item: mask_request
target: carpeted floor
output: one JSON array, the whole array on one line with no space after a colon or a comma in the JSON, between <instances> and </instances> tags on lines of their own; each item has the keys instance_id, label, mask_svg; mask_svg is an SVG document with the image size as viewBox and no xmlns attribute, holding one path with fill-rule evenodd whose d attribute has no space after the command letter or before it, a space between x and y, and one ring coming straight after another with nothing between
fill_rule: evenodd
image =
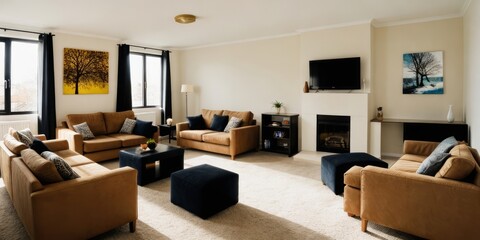
<instances>
[{"instance_id":1,"label":"carpeted floor","mask_svg":"<svg viewBox=\"0 0 480 240\"><path fill-rule=\"evenodd\" d=\"M96 237L95 239L258 239L416 239L413 236L371 223L367 233L360 232L360 219L348 217L343 210L343 197L334 195L320 180L320 160L316 161L290 158L283 155L264 152L254 152L241 155L233 162L229 157L187 149L185 157L185 168L206 163L238 173L240 177L239 186L239 203L207 220L203 220L170 203L170 179L164 179L139 188L137 230L134 234L128 232L128 224ZM2 181L0 179L0 239L29 239L13 208ZM111 169L118 167L118 161L109 161L101 164Z\"/></svg>"}]
</instances>

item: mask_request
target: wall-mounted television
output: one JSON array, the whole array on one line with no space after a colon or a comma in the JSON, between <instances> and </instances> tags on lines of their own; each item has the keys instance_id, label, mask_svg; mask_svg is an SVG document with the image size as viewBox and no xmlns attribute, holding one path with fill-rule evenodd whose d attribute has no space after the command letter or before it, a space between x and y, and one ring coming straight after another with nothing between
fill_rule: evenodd
<instances>
[{"instance_id":1,"label":"wall-mounted television","mask_svg":"<svg viewBox=\"0 0 480 240\"><path fill-rule=\"evenodd\" d=\"M310 82L310 89L315 90L348 90L361 89L360 57L352 57L350 58L326 59L316 60L312 60L309 62Z\"/></svg>"}]
</instances>

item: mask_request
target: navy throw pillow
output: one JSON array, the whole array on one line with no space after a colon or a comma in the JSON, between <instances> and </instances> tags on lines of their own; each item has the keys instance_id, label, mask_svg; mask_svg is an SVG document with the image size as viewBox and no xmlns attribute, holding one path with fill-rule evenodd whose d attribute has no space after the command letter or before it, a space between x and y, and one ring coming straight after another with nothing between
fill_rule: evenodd
<instances>
[{"instance_id":1,"label":"navy throw pillow","mask_svg":"<svg viewBox=\"0 0 480 240\"><path fill-rule=\"evenodd\" d=\"M138 120L137 118L135 126L132 132L134 134L143 136L147 138L151 138L153 137L153 133L152 122L150 121L146 121Z\"/></svg>"},{"instance_id":2,"label":"navy throw pillow","mask_svg":"<svg viewBox=\"0 0 480 240\"><path fill-rule=\"evenodd\" d=\"M203 119L202 115L197 115L199 116L193 116L187 117L187 119L189 123L189 129L192 130L202 130L206 129L205 123Z\"/></svg>"},{"instance_id":3,"label":"navy throw pillow","mask_svg":"<svg viewBox=\"0 0 480 240\"><path fill-rule=\"evenodd\" d=\"M432 154L425 159L417 170L417 173L431 176L435 176L435 175L441 168L446 160L450 157L450 153L439 153L433 152Z\"/></svg>"},{"instance_id":4,"label":"navy throw pillow","mask_svg":"<svg viewBox=\"0 0 480 240\"><path fill-rule=\"evenodd\" d=\"M449 152L452 148L458 144L458 141L454 138L456 137L452 136L445 139L437 146L433 152L436 153L445 153Z\"/></svg>"},{"instance_id":5,"label":"navy throw pillow","mask_svg":"<svg viewBox=\"0 0 480 240\"><path fill-rule=\"evenodd\" d=\"M34 139L33 142L30 147L32 149L40 155L41 153L45 151L49 151L48 147L41 141L37 139Z\"/></svg>"},{"instance_id":6,"label":"navy throw pillow","mask_svg":"<svg viewBox=\"0 0 480 240\"><path fill-rule=\"evenodd\" d=\"M222 116L214 114L213 119L211 124L210 129L215 131L219 131L223 132L228 123L228 116Z\"/></svg>"}]
</instances>

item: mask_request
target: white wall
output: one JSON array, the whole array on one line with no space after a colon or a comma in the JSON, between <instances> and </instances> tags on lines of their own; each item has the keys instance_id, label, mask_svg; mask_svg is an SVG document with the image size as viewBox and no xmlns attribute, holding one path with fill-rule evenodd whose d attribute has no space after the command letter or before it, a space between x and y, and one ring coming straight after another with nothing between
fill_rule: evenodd
<instances>
[{"instance_id":1,"label":"white wall","mask_svg":"<svg viewBox=\"0 0 480 240\"><path fill-rule=\"evenodd\" d=\"M464 121L463 78L463 27L462 18L454 18L452 19L378 28L374 29L374 73L375 79L373 87L374 91L374 101L377 106L383 106L384 118L433 120L441 120L445 122L449 104L453 105L456 121ZM402 58L404 53L421 52L424 51L443 51L444 69L444 94L438 95L420 95L402 94ZM388 155L402 153L403 128L401 124L382 124L382 152Z\"/></svg>"},{"instance_id":2,"label":"white wall","mask_svg":"<svg viewBox=\"0 0 480 240\"><path fill-rule=\"evenodd\" d=\"M194 93L188 95L188 115L200 114L202 108L211 109L224 109L240 111L252 111L257 121L261 121L261 113L273 111L271 103L275 100L285 103L285 111L299 114L300 108L299 96L302 92L303 82L299 80L299 48L297 35L286 37L203 48L180 51L179 59L181 72L180 77L180 82L194 85ZM181 93L181 107L183 111L181 116L185 116L185 95ZM180 92L179 86L176 92Z\"/></svg>"},{"instance_id":3,"label":"white wall","mask_svg":"<svg viewBox=\"0 0 480 240\"><path fill-rule=\"evenodd\" d=\"M480 1L472 1L464 18L464 33L465 75L465 87L466 119L470 127L470 135L471 145L480 150L480 109L477 104L480 102L480 96L479 92L480 88L480 74L479 70L480 62L480 5Z\"/></svg>"}]
</instances>

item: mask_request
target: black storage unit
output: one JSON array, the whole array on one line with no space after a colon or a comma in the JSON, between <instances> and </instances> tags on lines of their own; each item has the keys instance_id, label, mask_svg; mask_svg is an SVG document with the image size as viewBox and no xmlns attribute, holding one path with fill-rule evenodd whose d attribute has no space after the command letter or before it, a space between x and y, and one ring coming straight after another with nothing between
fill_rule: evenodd
<instances>
[{"instance_id":1,"label":"black storage unit","mask_svg":"<svg viewBox=\"0 0 480 240\"><path fill-rule=\"evenodd\" d=\"M298 120L299 114L287 113L282 114L270 113L262 113L262 150L266 151L279 153L286 154L290 157L297 153L298 153Z\"/></svg>"},{"instance_id":2,"label":"black storage unit","mask_svg":"<svg viewBox=\"0 0 480 240\"><path fill-rule=\"evenodd\" d=\"M455 137L457 141L462 141L469 142L468 135L468 125L464 123L404 123L404 140L412 140L429 141L440 142L446 138L451 136Z\"/></svg>"}]
</instances>

